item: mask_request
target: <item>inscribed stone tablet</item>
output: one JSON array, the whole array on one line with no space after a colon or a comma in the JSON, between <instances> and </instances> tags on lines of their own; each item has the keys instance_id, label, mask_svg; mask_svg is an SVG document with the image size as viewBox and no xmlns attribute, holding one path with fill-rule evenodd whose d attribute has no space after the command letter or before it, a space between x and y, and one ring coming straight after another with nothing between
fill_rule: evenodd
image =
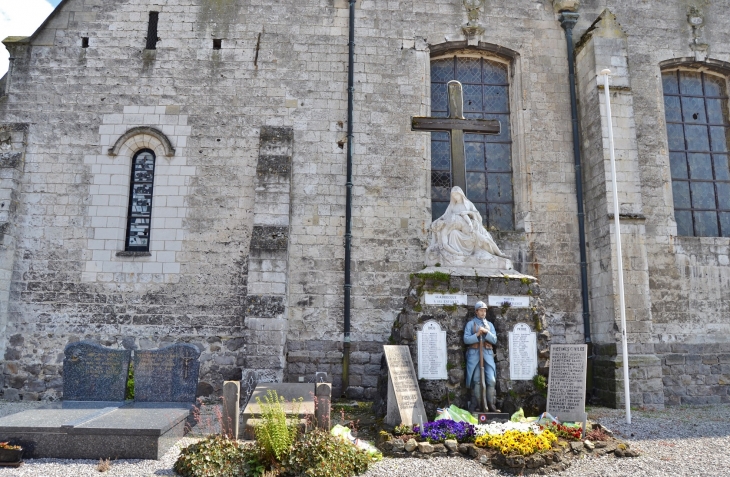
<instances>
[{"instance_id":1,"label":"inscribed stone tablet","mask_svg":"<svg viewBox=\"0 0 730 477\"><path fill-rule=\"evenodd\" d=\"M387 414L385 418L386 423L392 425L412 425L428 421L419 389L408 346L383 345L384 351L388 368L388 391Z\"/></svg>"},{"instance_id":2,"label":"inscribed stone tablet","mask_svg":"<svg viewBox=\"0 0 730 477\"><path fill-rule=\"evenodd\" d=\"M157 350L141 351L135 351L134 364L135 402L194 402L197 388L200 364L198 359L201 354L195 346L188 344L175 344Z\"/></svg>"},{"instance_id":3,"label":"inscribed stone tablet","mask_svg":"<svg viewBox=\"0 0 730 477\"><path fill-rule=\"evenodd\" d=\"M95 343L87 341L82 341L67 345L64 351L63 372L63 400L68 401L124 401L131 351L105 348Z\"/></svg>"},{"instance_id":4,"label":"inscribed stone tablet","mask_svg":"<svg viewBox=\"0 0 730 477\"><path fill-rule=\"evenodd\" d=\"M547 412L562 421L581 422L585 419L586 364L587 360L587 345L550 345L550 367L548 387Z\"/></svg>"},{"instance_id":5,"label":"inscribed stone tablet","mask_svg":"<svg viewBox=\"0 0 730 477\"><path fill-rule=\"evenodd\" d=\"M529 296L504 296L490 295L488 298L488 306L502 306L505 302L510 304L511 307L516 308L529 308Z\"/></svg>"},{"instance_id":6,"label":"inscribed stone tablet","mask_svg":"<svg viewBox=\"0 0 730 477\"><path fill-rule=\"evenodd\" d=\"M537 372L537 356L536 333L531 331L529 325L523 323L519 323L514 326L513 331L509 332L509 348L510 380L531 380Z\"/></svg>"},{"instance_id":7,"label":"inscribed stone tablet","mask_svg":"<svg viewBox=\"0 0 730 477\"><path fill-rule=\"evenodd\" d=\"M425 304L430 305L467 305L467 294L437 294L425 292Z\"/></svg>"},{"instance_id":8,"label":"inscribed stone tablet","mask_svg":"<svg viewBox=\"0 0 730 477\"><path fill-rule=\"evenodd\" d=\"M435 320L430 320L424 323L422 330L417 332L418 358L418 379L444 380L448 378L446 366L447 362L446 333Z\"/></svg>"}]
</instances>

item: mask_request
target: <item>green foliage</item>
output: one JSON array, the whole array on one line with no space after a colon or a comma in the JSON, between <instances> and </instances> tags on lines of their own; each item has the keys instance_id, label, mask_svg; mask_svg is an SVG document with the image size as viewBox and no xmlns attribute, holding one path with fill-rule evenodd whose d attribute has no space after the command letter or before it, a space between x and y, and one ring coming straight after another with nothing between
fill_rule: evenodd
<instances>
[{"instance_id":1,"label":"green foliage","mask_svg":"<svg viewBox=\"0 0 730 477\"><path fill-rule=\"evenodd\" d=\"M541 375L535 375L533 378L533 383L537 391L541 393L543 396L547 396L547 382L545 377Z\"/></svg>"},{"instance_id":2,"label":"green foliage","mask_svg":"<svg viewBox=\"0 0 730 477\"><path fill-rule=\"evenodd\" d=\"M130 362L128 372L128 376L126 384L125 399L129 400L133 400L135 395L134 388L134 366L133 362Z\"/></svg>"},{"instance_id":3,"label":"green foliage","mask_svg":"<svg viewBox=\"0 0 730 477\"><path fill-rule=\"evenodd\" d=\"M399 435L412 434L413 432L410 426L406 425L396 425L393 431L393 434L397 436Z\"/></svg>"},{"instance_id":4,"label":"green foliage","mask_svg":"<svg viewBox=\"0 0 730 477\"><path fill-rule=\"evenodd\" d=\"M316 429L307 433L303 437L296 445L284 463L288 473L309 477L348 477L366 472L373 459L369 454L358 449L353 445L320 429Z\"/></svg>"},{"instance_id":5,"label":"green foliage","mask_svg":"<svg viewBox=\"0 0 730 477\"><path fill-rule=\"evenodd\" d=\"M431 280L435 282L446 282L446 283L450 282L451 275L447 273L441 272L433 272L429 273L418 273L417 276L422 280Z\"/></svg>"},{"instance_id":6,"label":"green foliage","mask_svg":"<svg viewBox=\"0 0 730 477\"><path fill-rule=\"evenodd\" d=\"M452 363L451 362L447 362L446 367L447 371L448 371L455 368L455 365Z\"/></svg>"},{"instance_id":7,"label":"green foliage","mask_svg":"<svg viewBox=\"0 0 730 477\"><path fill-rule=\"evenodd\" d=\"M261 409L260 423L254 427L256 442L268 460L281 462L289 453L298 433L298 417L299 411L298 407L303 399L298 400L297 410L293 410L293 418L288 421L284 407L285 401L284 396L280 396L273 390L268 390L263 403L257 396L256 400Z\"/></svg>"},{"instance_id":8,"label":"green foliage","mask_svg":"<svg viewBox=\"0 0 730 477\"><path fill-rule=\"evenodd\" d=\"M249 444L245 445L220 435L212 435L183 449L173 467L176 473L184 477L252 477L261 475L265 469L260 460L259 452L254 445Z\"/></svg>"},{"instance_id":9,"label":"green foliage","mask_svg":"<svg viewBox=\"0 0 730 477\"><path fill-rule=\"evenodd\" d=\"M526 277L522 277L520 280L520 282L524 285L528 285L530 283L530 279Z\"/></svg>"}]
</instances>

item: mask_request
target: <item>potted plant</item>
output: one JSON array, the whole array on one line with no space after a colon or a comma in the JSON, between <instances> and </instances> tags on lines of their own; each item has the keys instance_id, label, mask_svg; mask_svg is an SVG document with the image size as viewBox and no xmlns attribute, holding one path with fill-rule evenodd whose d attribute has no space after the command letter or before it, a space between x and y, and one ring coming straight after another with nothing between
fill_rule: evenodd
<instances>
[{"instance_id":1,"label":"potted plant","mask_svg":"<svg viewBox=\"0 0 730 477\"><path fill-rule=\"evenodd\" d=\"M23 450L21 446L8 444L10 442L0 442L0 462L18 462L22 459Z\"/></svg>"}]
</instances>

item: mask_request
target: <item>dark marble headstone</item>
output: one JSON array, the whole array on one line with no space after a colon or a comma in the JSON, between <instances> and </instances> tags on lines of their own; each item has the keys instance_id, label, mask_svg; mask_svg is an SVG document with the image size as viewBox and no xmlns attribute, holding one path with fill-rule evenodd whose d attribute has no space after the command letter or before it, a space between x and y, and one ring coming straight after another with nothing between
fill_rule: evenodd
<instances>
[{"instance_id":1,"label":"dark marble headstone","mask_svg":"<svg viewBox=\"0 0 730 477\"><path fill-rule=\"evenodd\" d=\"M68 344L64 351L65 356L63 364L63 399L67 401L124 401L128 371L132 351L105 348L95 343L87 341L82 341Z\"/></svg>"},{"instance_id":2,"label":"dark marble headstone","mask_svg":"<svg viewBox=\"0 0 730 477\"><path fill-rule=\"evenodd\" d=\"M188 344L175 344L157 350L141 351L135 351L134 362L135 402L180 402L191 403L195 401L200 364L199 360L200 352L195 346Z\"/></svg>"}]
</instances>

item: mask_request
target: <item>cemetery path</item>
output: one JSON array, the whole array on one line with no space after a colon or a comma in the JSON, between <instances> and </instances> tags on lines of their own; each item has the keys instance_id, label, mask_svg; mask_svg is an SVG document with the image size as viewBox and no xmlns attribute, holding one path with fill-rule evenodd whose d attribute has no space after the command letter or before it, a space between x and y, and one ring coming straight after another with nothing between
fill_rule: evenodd
<instances>
[{"instance_id":1,"label":"cemetery path","mask_svg":"<svg viewBox=\"0 0 730 477\"><path fill-rule=\"evenodd\" d=\"M662 411L632 411L632 425L626 425L623 410L600 408L588 408L590 418L603 424L642 453L641 457L619 459L612 456L574 461L571 467L558 475L569 477L615 477L619 476L648 477L671 475L692 476L712 476L729 475L730 461L730 403L721 405L668 408ZM112 460L110 470L101 474L97 469L98 461L47 459L27 460L21 468L0 468L0 477L88 477L92 476L125 477L175 476L172 468L181 448L193 442L195 438L185 438L172 447L161 460ZM361 477L388 477L405 476L409 477L492 476L505 475L493 470L487 470L475 461L462 458L439 458L426 460L410 459L385 459L375 465ZM31 409L44 403L0 402L0 416Z\"/></svg>"}]
</instances>

